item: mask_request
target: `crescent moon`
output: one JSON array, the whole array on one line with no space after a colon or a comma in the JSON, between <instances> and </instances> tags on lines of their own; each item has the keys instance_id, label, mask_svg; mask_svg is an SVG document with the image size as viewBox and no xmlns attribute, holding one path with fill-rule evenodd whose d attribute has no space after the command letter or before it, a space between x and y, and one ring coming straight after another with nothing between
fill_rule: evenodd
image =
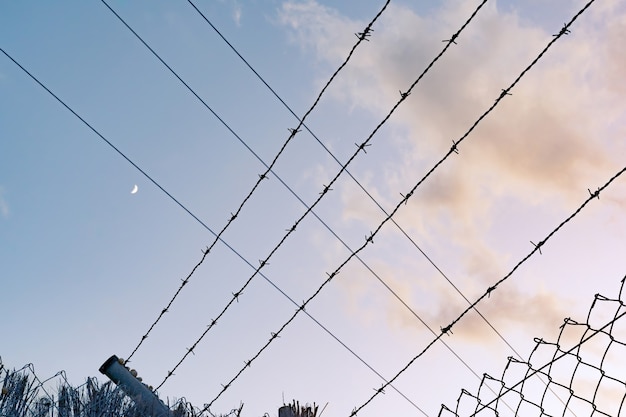
<instances>
[{"instance_id":1,"label":"crescent moon","mask_svg":"<svg viewBox=\"0 0 626 417\"><path fill-rule=\"evenodd\" d=\"M135 184L131 192L131 194L136 194L138 190L138 186Z\"/></svg>"}]
</instances>

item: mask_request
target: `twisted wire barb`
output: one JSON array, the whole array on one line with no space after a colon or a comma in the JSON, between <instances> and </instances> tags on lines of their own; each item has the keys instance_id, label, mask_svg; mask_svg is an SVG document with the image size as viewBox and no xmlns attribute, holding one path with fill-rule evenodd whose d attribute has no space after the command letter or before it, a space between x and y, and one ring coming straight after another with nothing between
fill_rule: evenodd
<instances>
[{"instance_id":1,"label":"twisted wire barb","mask_svg":"<svg viewBox=\"0 0 626 417\"><path fill-rule=\"evenodd\" d=\"M328 277L314 293L306 300L277 332L273 333L269 340L246 364L228 383L222 385L222 389L208 405L212 405L246 369L276 338L297 316L300 312L304 310L309 302L318 295L321 291L340 271L346 264L369 244L373 242L374 237L382 228L412 196L416 189L453 153L458 153L458 146L501 101L522 78L545 54L550 48L566 32L560 31L539 54L518 76L508 88L502 91L491 106L474 122L468 130L459 140L455 141L449 150L415 185L402 199L392 211L365 240L365 243L344 260L334 272L330 273ZM400 99L388 114L363 143L366 146L379 128L389 119L391 115L407 96L403 94ZM361 150L361 145L344 166L337 176L324 188L323 195ZM351 413L352 417L384 390L388 384L384 384L366 403ZM563 28L567 28L596 0L592 0L581 9ZM450 331L455 322L440 330L443 332L428 345L427 349L440 339L442 335ZM447 41L446 47L450 46L458 37L459 31ZM390 384L415 361L417 356L402 371L389 381ZM413 88L422 77L424 72L411 86L406 92L410 94ZM473 302L462 315L475 308L477 302ZM547 238L535 247L536 252L547 239ZM485 297L495 289L495 285L486 292ZM478 12L476 11L471 15L473 16ZM592 194L591 199L596 196ZM602 190L598 189L597 194ZM444 54L440 53L438 57ZM618 176L620 172L611 181ZM422 355L425 351L418 356Z\"/></svg>"}]
</instances>

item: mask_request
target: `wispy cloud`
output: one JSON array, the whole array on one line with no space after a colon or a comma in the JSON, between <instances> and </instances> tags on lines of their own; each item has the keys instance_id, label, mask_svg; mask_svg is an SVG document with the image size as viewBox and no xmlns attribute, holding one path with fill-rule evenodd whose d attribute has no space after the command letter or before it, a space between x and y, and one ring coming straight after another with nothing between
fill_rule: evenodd
<instances>
[{"instance_id":1,"label":"wispy cloud","mask_svg":"<svg viewBox=\"0 0 626 417\"><path fill-rule=\"evenodd\" d=\"M235 0L233 2L233 18L238 27L239 26L241 25L242 11L242 6Z\"/></svg>"},{"instance_id":2,"label":"wispy cloud","mask_svg":"<svg viewBox=\"0 0 626 417\"><path fill-rule=\"evenodd\" d=\"M5 192L3 187L0 186L0 214L4 219L8 218L10 213L9 206L4 196Z\"/></svg>"},{"instance_id":3,"label":"wispy cloud","mask_svg":"<svg viewBox=\"0 0 626 417\"><path fill-rule=\"evenodd\" d=\"M232 9L232 15L233 20L237 26L241 26L241 20L243 11L242 6L238 0L220 0L221 3L224 4Z\"/></svg>"}]
</instances>

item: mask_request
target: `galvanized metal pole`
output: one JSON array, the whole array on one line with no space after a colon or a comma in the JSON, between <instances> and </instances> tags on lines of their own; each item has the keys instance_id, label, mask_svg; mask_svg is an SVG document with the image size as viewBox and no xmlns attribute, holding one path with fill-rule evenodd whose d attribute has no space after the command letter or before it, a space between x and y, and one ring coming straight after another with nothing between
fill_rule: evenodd
<instances>
[{"instance_id":1,"label":"galvanized metal pole","mask_svg":"<svg viewBox=\"0 0 626 417\"><path fill-rule=\"evenodd\" d=\"M172 417L172 412L157 396L157 395L137 378L137 373L129 370L117 356L113 355L100 367L99 371L108 377L126 393L135 403L139 407L146 413L155 417Z\"/></svg>"}]
</instances>

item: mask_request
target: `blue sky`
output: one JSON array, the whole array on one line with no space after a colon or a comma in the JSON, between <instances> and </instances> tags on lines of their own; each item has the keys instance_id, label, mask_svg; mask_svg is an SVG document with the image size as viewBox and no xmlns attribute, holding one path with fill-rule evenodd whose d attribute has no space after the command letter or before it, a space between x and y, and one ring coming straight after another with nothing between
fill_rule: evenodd
<instances>
[{"instance_id":1,"label":"blue sky","mask_svg":"<svg viewBox=\"0 0 626 417\"><path fill-rule=\"evenodd\" d=\"M0 351L3 363L17 367L32 362L41 378L65 369L71 382L80 383L113 353L126 358L214 239L210 233L2 54L0 61L0 218L3 324ZM626 119L623 82L626 66L621 47L626 40L626 10L620 1L597 0L495 109L398 212L394 219L470 301L499 279L588 197L588 190L599 187L624 166ZM0 46L216 233L224 226L265 168L100 2L9 2L0 6ZM583 5L581 1L490 1L373 139L365 154L358 155L348 169L388 213L429 170ZM564 316L584 317L595 293L615 296L624 273L626 184L620 177L478 308L523 356L529 353L535 337L554 338ZM342 164L347 161L407 89L479 3L449 0L436 2L393 1L375 25L369 42L363 42L309 117L306 124ZM345 58L359 33L380 9L383 2L248 1L199 1L199 8L300 117L309 109L325 82ZM298 122L186 2L110 2L111 7L162 57L262 160L269 164ZM244 401L246 413L274 415L283 398L328 404L326 415L347 415L383 382L306 316L300 316L218 400L212 410L227 411ZM306 310L386 378L392 377L434 337L356 258L312 302ZM160 391L161 397L186 398L198 406L210 401L244 364L293 313L295 307L259 275ZM290 143L270 173L223 236L225 241L256 268L306 209L275 177L279 176L305 202L310 205L339 170L339 164L304 130ZM157 385L255 270L219 242L131 362L149 384ZM456 317L468 305L396 226L387 223L360 258L436 331ZM261 271L298 303L308 298L350 253L316 218L309 214ZM479 381L443 347L438 344L398 379L396 387L430 415L437 415L441 403L452 404L463 386L470 391ZM314 211L352 249L358 248L386 216L349 177L343 174ZM472 312L444 339L479 374L498 375L512 351ZM417 413L407 401L391 390L363 410L363 415Z\"/></svg>"}]
</instances>

